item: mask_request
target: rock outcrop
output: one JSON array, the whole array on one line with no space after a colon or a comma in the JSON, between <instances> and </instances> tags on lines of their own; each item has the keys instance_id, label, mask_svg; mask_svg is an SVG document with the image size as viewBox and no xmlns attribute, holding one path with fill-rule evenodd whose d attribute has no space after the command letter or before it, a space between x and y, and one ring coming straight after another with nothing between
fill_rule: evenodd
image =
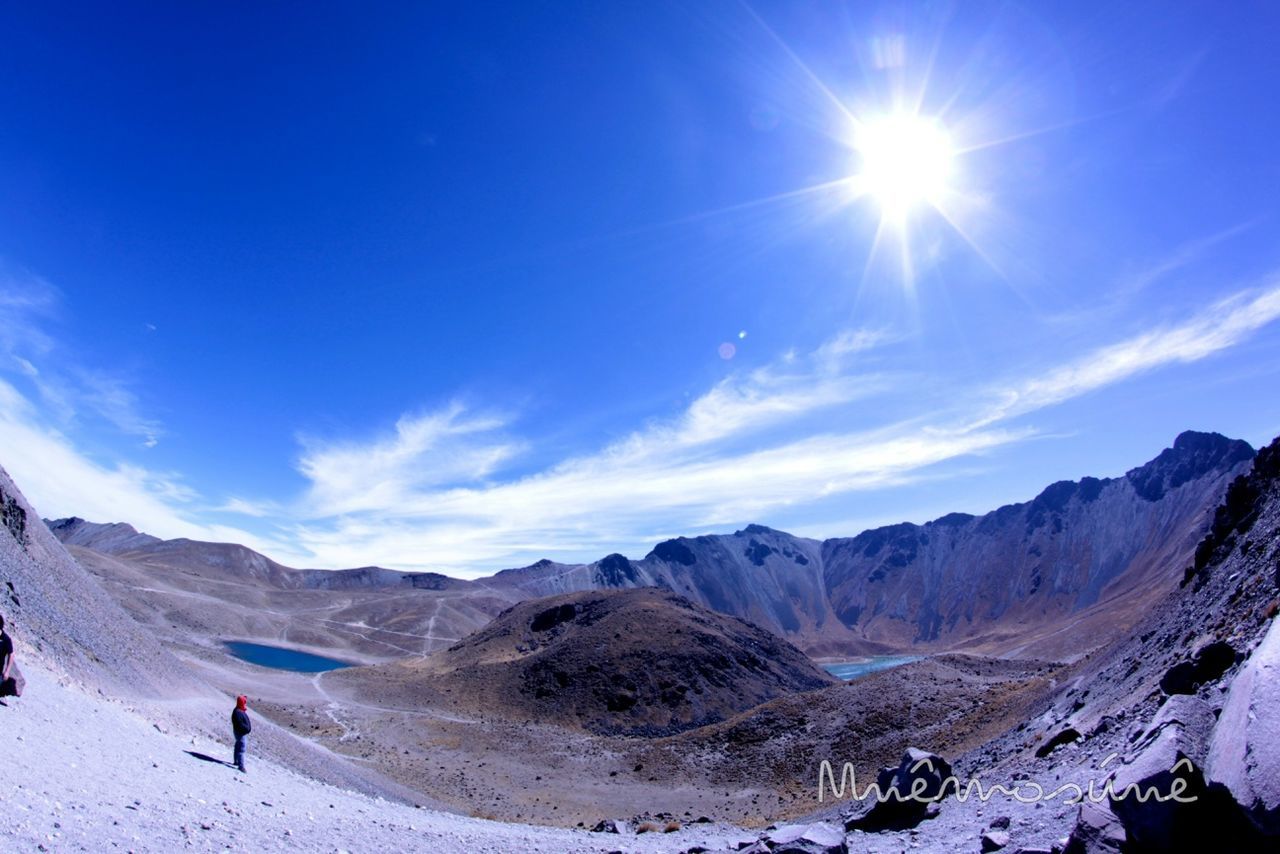
<instances>
[{"instance_id":1,"label":"rock outcrop","mask_svg":"<svg viewBox=\"0 0 1280 854\"><path fill-rule=\"evenodd\" d=\"M176 691L198 692L206 691L150 634L140 628L118 604L75 562L61 543L53 537L4 470L0 468L0 506L3 510L3 526L0 531L0 600L8 632L17 644L17 661L36 659L54 671L98 685L122 687L156 696L171 695Z\"/></svg>"},{"instance_id":2,"label":"rock outcrop","mask_svg":"<svg viewBox=\"0 0 1280 854\"><path fill-rule=\"evenodd\" d=\"M846 819L845 826L847 830L876 831L903 829L913 827L936 813L939 802L956 791L956 782L951 765L940 756L915 748L908 748L897 766L882 768L877 777L874 801L866 802L859 806L867 811L853 814Z\"/></svg>"},{"instance_id":3,"label":"rock outcrop","mask_svg":"<svg viewBox=\"0 0 1280 854\"><path fill-rule=\"evenodd\" d=\"M1280 622L1273 621L1265 639L1231 683L1226 702L1218 719L1208 751L1207 771L1210 782L1225 787L1258 831L1280 838Z\"/></svg>"},{"instance_id":4,"label":"rock outcrop","mask_svg":"<svg viewBox=\"0 0 1280 854\"><path fill-rule=\"evenodd\" d=\"M1069 717L1081 737L1066 762L1042 748L1036 756L1058 774L1073 764L1120 757L1120 766L1096 767L1110 787L1107 803L1082 806L1069 851L1220 850L1228 840L1235 850L1270 850L1280 838L1280 626L1275 620L1280 601L1275 567L1280 563L1280 443L1279 439L1258 453L1254 466L1233 481L1186 573L1187 581L1139 621L1131 635L1082 668L1041 719L1051 723Z\"/></svg>"}]
</instances>

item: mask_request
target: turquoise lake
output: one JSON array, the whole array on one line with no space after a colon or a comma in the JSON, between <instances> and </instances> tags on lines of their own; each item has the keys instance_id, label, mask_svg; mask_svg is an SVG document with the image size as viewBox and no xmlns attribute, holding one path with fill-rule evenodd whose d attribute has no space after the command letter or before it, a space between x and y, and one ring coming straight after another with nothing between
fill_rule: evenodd
<instances>
[{"instance_id":1,"label":"turquoise lake","mask_svg":"<svg viewBox=\"0 0 1280 854\"><path fill-rule=\"evenodd\" d=\"M248 642L226 641L225 645L234 656L243 660L260 666L304 673L318 673L352 666L352 664L327 657L285 648Z\"/></svg>"},{"instance_id":2,"label":"turquoise lake","mask_svg":"<svg viewBox=\"0 0 1280 854\"><path fill-rule=\"evenodd\" d=\"M920 660L921 656L875 656L864 659L847 662L831 662L820 665L828 672L840 679L850 681L878 672Z\"/></svg>"}]
</instances>

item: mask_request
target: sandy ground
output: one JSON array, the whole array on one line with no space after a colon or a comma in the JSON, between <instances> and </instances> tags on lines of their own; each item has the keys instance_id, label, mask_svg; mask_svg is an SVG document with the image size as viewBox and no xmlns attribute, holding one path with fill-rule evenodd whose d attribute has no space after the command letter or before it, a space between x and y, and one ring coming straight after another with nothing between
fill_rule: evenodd
<instances>
[{"instance_id":1,"label":"sandy ground","mask_svg":"<svg viewBox=\"0 0 1280 854\"><path fill-rule=\"evenodd\" d=\"M155 716L79 690L36 666L27 666L27 695L0 708L0 805L0 847L10 850L101 851L247 850L483 852L683 851L695 845L712 850L733 849L746 835L727 826L693 825L673 834L621 836L493 822L414 807L325 785L250 755L248 776L216 760L229 759L230 745L154 723Z\"/></svg>"},{"instance_id":2,"label":"sandy ground","mask_svg":"<svg viewBox=\"0 0 1280 854\"><path fill-rule=\"evenodd\" d=\"M599 736L538 721L507 718L464 701L453 704L391 702L379 691L381 670L339 671L307 679L262 674L274 690L259 702L259 711L283 726L395 781L436 805L471 816L562 827L593 826L602 819L670 819L685 823L704 817L741 827L760 828L772 822L796 820L818 809L816 785L819 762L825 758L854 761L863 775L897 762L906 746L925 746L953 758L1022 721L1048 688L1050 665L957 659L918 663L831 688L774 701L724 723L661 739ZM209 661L202 672L213 681L225 680L249 665L216 666Z\"/></svg>"}]
</instances>

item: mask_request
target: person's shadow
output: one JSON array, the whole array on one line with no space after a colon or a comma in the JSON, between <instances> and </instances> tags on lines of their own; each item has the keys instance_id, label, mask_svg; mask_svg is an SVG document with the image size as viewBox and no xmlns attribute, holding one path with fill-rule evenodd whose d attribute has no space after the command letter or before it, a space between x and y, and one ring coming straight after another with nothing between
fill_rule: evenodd
<instances>
[{"instance_id":1,"label":"person's shadow","mask_svg":"<svg viewBox=\"0 0 1280 854\"><path fill-rule=\"evenodd\" d=\"M218 759L202 753L188 750L184 752L188 755L199 760L234 768L236 767L233 763Z\"/></svg>"}]
</instances>

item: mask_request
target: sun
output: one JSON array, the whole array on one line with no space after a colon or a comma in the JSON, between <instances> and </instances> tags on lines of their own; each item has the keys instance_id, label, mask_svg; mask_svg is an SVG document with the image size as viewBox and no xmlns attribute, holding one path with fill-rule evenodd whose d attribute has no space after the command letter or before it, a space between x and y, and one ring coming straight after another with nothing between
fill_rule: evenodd
<instances>
[{"instance_id":1,"label":"sun","mask_svg":"<svg viewBox=\"0 0 1280 854\"><path fill-rule=\"evenodd\" d=\"M886 220L901 222L911 213L924 205L937 206L948 185L951 176L954 153L949 135L941 123L934 119L910 113L897 113L862 122L855 131L853 144L860 161L854 180L859 195L866 194L877 201Z\"/></svg>"}]
</instances>

